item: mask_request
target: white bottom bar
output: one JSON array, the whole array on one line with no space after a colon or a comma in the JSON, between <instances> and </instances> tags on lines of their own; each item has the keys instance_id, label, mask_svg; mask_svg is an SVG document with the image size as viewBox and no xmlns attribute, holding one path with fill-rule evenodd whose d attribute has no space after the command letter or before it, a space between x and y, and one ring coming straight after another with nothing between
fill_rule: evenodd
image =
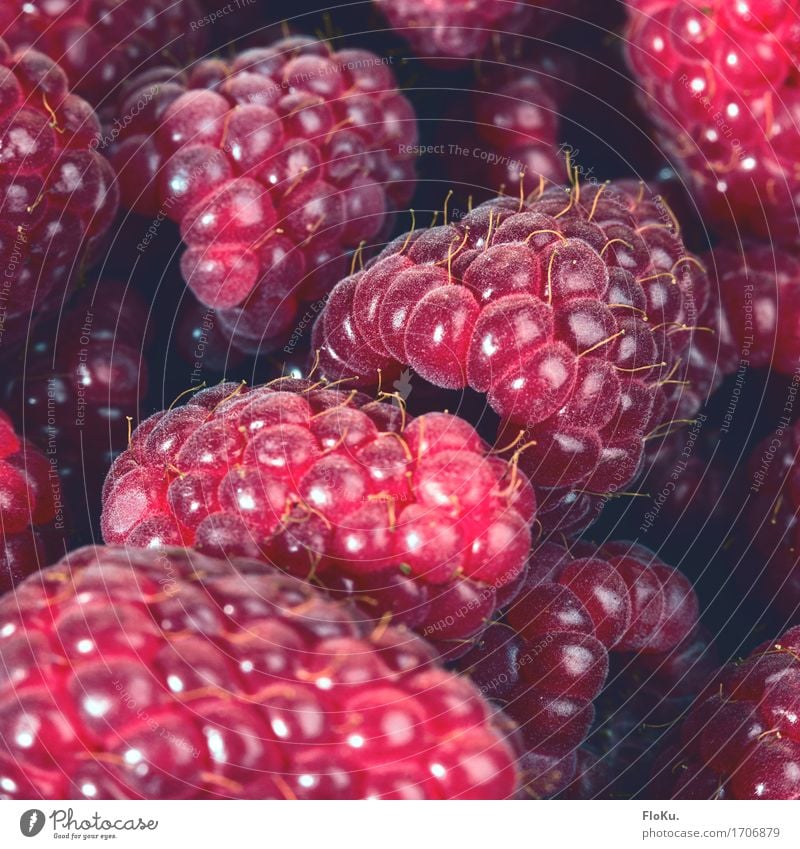
<instances>
[{"instance_id":1,"label":"white bottom bar","mask_svg":"<svg viewBox=\"0 0 800 849\"><path fill-rule=\"evenodd\" d=\"M33 801L0 803L0 846L31 849L38 844L144 846L154 849L191 849L210 846L220 849L324 849L331 847L353 849L543 849L550 846L566 849L626 849L630 847L794 847L800 846L800 802L677 802L673 803L607 802L249 802L152 802L46 803Z\"/></svg>"}]
</instances>

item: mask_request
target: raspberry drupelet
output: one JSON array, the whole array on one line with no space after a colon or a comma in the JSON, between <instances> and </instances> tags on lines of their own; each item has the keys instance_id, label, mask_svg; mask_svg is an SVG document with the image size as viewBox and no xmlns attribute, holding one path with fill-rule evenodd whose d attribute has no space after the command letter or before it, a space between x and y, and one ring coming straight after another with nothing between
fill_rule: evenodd
<instances>
[{"instance_id":1,"label":"raspberry drupelet","mask_svg":"<svg viewBox=\"0 0 800 849\"><path fill-rule=\"evenodd\" d=\"M5 3L0 6L0 35L16 48L32 47L58 62L67 75L71 86L77 93L99 107L129 75L168 58L174 61L185 61L200 56L205 42L204 29L195 25L202 16L202 8L198 0L28 0L22 4Z\"/></svg>"},{"instance_id":2,"label":"raspberry drupelet","mask_svg":"<svg viewBox=\"0 0 800 849\"><path fill-rule=\"evenodd\" d=\"M335 51L325 42L297 36L239 53L229 64L217 59L200 62L181 75L164 68L142 74L126 85L121 112L136 115L120 135L111 158L118 170L124 205L147 216L163 216L179 224L186 249L180 262L184 278L199 301L220 311L221 326L241 349L251 354L277 347L294 327L300 303L322 299L350 264L346 250L374 241L387 228L391 211L407 204L415 182L411 147L417 139L416 120L410 103L398 92L390 67L375 55L358 49Z\"/></svg>"},{"instance_id":3,"label":"raspberry drupelet","mask_svg":"<svg viewBox=\"0 0 800 849\"><path fill-rule=\"evenodd\" d=\"M798 703L800 698L800 628L794 627L772 642L760 646L743 661L726 665L714 676L671 737L671 742L658 760L650 789L650 799L800 799L800 736Z\"/></svg>"},{"instance_id":4,"label":"raspberry drupelet","mask_svg":"<svg viewBox=\"0 0 800 849\"><path fill-rule=\"evenodd\" d=\"M19 345L26 338L30 322L53 303L61 301L89 255L98 249L117 212L118 194L111 165L97 151L100 129L97 117L88 103L70 92L64 71L43 54L31 50L13 52L0 37L0 244L0 263L4 269L2 300L3 321L0 327L0 352Z\"/></svg>"},{"instance_id":5,"label":"raspberry drupelet","mask_svg":"<svg viewBox=\"0 0 800 849\"><path fill-rule=\"evenodd\" d=\"M379 384L381 376L407 366L434 386L480 392L501 420L497 444L521 455L520 464L535 485L541 510L538 517L545 530L576 531L593 521L597 496L622 491L638 475L646 437L656 427L684 415L683 403L696 349L695 336L715 336L694 331L715 319L709 283L701 262L685 250L667 207L637 184L577 185L568 191L552 186L524 202L504 197L480 205L458 221L395 239L372 264L337 284L315 325L313 338L323 376L336 380L355 376L362 386Z\"/></svg>"},{"instance_id":6,"label":"raspberry drupelet","mask_svg":"<svg viewBox=\"0 0 800 849\"><path fill-rule=\"evenodd\" d=\"M57 473L51 473L51 462L38 448L18 436L8 415L0 409L0 594L4 593L47 562L48 550L47 542L58 514L63 522L60 488Z\"/></svg>"},{"instance_id":7,"label":"raspberry drupelet","mask_svg":"<svg viewBox=\"0 0 800 849\"><path fill-rule=\"evenodd\" d=\"M0 647L5 663L0 682L0 799L159 799L222 798L257 799L471 799L512 797L517 783L514 752L503 740L502 717L482 699L474 686L439 667L432 648L404 629L366 626L351 605L330 600L308 584L248 560L219 561L181 548L164 552L94 547L77 550L0 600Z\"/></svg>"},{"instance_id":8,"label":"raspberry drupelet","mask_svg":"<svg viewBox=\"0 0 800 849\"><path fill-rule=\"evenodd\" d=\"M379 620L385 614L430 638L444 652L464 651L521 582L529 551L536 500L524 474L514 465L490 455L471 425L455 416L435 412L409 421L401 408L355 393L289 379L252 389L227 383L198 393L185 406L176 407L145 420L133 434L129 447L115 462L105 483L102 529L105 542L140 547L184 544L218 557L244 556L269 561L300 577L311 579L336 593L355 597L370 618Z\"/></svg>"},{"instance_id":9,"label":"raspberry drupelet","mask_svg":"<svg viewBox=\"0 0 800 849\"><path fill-rule=\"evenodd\" d=\"M797 60L800 55L800 4L797 0L756 2L688 0L629 0L631 14L626 36L629 64L643 89L643 105L655 121L661 143L690 186L708 222L724 233L732 228L752 236L791 241L798 239L795 206L800 183L795 165L800 130L797 121L800 92Z\"/></svg>"},{"instance_id":10,"label":"raspberry drupelet","mask_svg":"<svg viewBox=\"0 0 800 849\"><path fill-rule=\"evenodd\" d=\"M524 768L524 785L529 796L548 797L562 792L575 779L578 750L586 740L595 717L593 702L606 684L610 652L662 658L690 639L698 624L699 603L690 583L682 574L661 562L651 551L632 543L615 542L599 548L583 541L570 549L548 542L534 550L523 586L500 620L487 629L476 646L458 662L487 697L500 703L505 713L518 722L526 753L521 762Z\"/></svg>"}]
</instances>

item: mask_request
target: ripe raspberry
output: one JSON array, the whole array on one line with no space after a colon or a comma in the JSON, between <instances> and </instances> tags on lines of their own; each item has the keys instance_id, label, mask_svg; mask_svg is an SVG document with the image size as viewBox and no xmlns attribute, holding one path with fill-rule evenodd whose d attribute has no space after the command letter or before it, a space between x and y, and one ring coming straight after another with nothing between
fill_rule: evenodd
<instances>
[{"instance_id":1,"label":"ripe raspberry","mask_svg":"<svg viewBox=\"0 0 800 849\"><path fill-rule=\"evenodd\" d=\"M126 207L147 215L166 217L179 224L187 249L180 262L185 280L201 302L220 311L221 325L238 346L250 354L277 346L292 328L300 302L320 300L346 269L344 250L374 239L387 227L389 211L405 205L414 189L413 164L406 147L416 143L416 122L410 103L398 92L390 69L379 57L362 50L333 51L326 43L294 36L267 47L243 51L229 65L219 59L200 62L182 77L162 68L139 76L127 86L121 112L136 114L113 152Z\"/></svg>"},{"instance_id":2,"label":"ripe raspberry","mask_svg":"<svg viewBox=\"0 0 800 849\"><path fill-rule=\"evenodd\" d=\"M453 3L446 0L372 0L399 35L408 40L416 53L424 60L438 64L478 57L486 52L490 44L504 34L526 30L535 33L540 38L549 31L574 18L586 4L578 0L469 0Z\"/></svg>"},{"instance_id":3,"label":"ripe raspberry","mask_svg":"<svg viewBox=\"0 0 800 849\"><path fill-rule=\"evenodd\" d=\"M794 166L799 139L796 119L800 92L797 64L800 57L800 30L797 0L756 2L689 0L650 0L633 4L627 37L629 63L645 92L645 107L655 120L661 143L683 172L708 220L725 232L733 226L746 234L784 240L796 240L795 201L800 182Z\"/></svg>"},{"instance_id":4,"label":"ripe raspberry","mask_svg":"<svg viewBox=\"0 0 800 849\"><path fill-rule=\"evenodd\" d=\"M447 175L453 184L465 186L471 195L487 189L493 197L500 191L514 198L538 189L541 176L548 183L561 183L564 173L564 163L558 152L557 140L562 103L566 98L563 80L570 75L570 67L560 52L543 61L496 65L487 63L473 91L460 98L441 126L437 140L446 153Z\"/></svg>"},{"instance_id":5,"label":"ripe raspberry","mask_svg":"<svg viewBox=\"0 0 800 849\"><path fill-rule=\"evenodd\" d=\"M572 550L547 542L532 553L530 569L518 596L505 612L502 621L488 628L477 645L459 662L486 696L502 704L504 712L518 722L529 759L525 772L527 793L534 796L553 796L563 791L576 777L577 750L586 739L595 716L593 701L604 687L609 667L608 652L634 652L642 656L651 654L660 659L690 638L697 626L698 602L690 583L678 572L660 562L654 554L635 544L618 542L599 548L580 542Z\"/></svg>"},{"instance_id":6,"label":"ripe raspberry","mask_svg":"<svg viewBox=\"0 0 800 849\"><path fill-rule=\"evenodd\" d=\"M794 627L771 644L760 646L745 661L724 666L697 700L674 735L673 743L663 754L655 770L651 794L654 798L725 799L800 799L800 735L798 731L800 692L800 628Z\"/></svg>"},{"instance_id":7,"label":"ripe raspberry","mask_svg":"<svg viewBox=\"0 0 800 849\"><path fill-rule=\"evenodd\" d=\"M457 417L436 413L405 422L401 409L351 393L287 379L253 390L227 383L196 394L187 405L154 415L135 430L128 449L116 461L105 484L102 529L105 542L137 547L186 544L213 556L243 556L265 560L345 595L355 595L370 618L379 619L385 614L431 638L443 650L463 651L518 586L529 552L535 501L524 475L497 458L486 456L485 447L472 427Z\"/></svg>"},{"instance_id":8,"label":"ripe raspberry","mask_svg":"<svg viewBox=\"0 0 800 849\"><path fill-rule=\"evenodd\" d=\"M0 797L64 799L285 798L508 798L516 791L515 757L496 731L493 712L472 686L436 665L431 648L402 629L369 630L350 607L327 599L307 584L250 561L221 562L189 551L151 552L91 546L72 553L0 601L0 643L7 670L0 683Z\"/></svg>"},{"instance_id":9,"label":"ripe raspberry","mask_svg":"<svg viewBox=\"0 0 800 849\"><path fill-rule=\"evenodd\" d=\"M800 324L797 319L800 308L800 258L796 251L788 248L776 251L774 245L752 242L746 242L738 248L728 245L718 246L706 260L709 268L714 270L719 282L718 289L722 297L731 329L744 358L755 368L766 368L790 376L795 374L800 364Z\"/></svg>"},{"instance_id":10,"label":"ripe raspberry","mask_svg":"<svg viewBox=\"0 0 800 849\"><path fill-rule=\"evenodd\" d=\"M127 445L128 428L127 417L138 420L140 399L146 394L148 380L147 367L143 359L150 337L147 332L148 306L139 295L124 284L104 279L78 293L68 308L59 317L37 329L28 345L25 363L7 387L7 406L33 442L49 453L54 470L66 485L69 496L77 504L89 503L92 518L99 512L99 491L112 459Z\"/></svg>"},{"instance_id":11,"label":"ripe raspberry","mask_svg":"<svg viewBox=\"0 0 800 849\"><path fill-rule=\"evenodd\" d=\"M800 555L797 550L800 539L800 479L798 458L800 454L800 423L790 424L787 418L776 431L753 449L747 464L746 478L742 482L748 493L747 509L743 511L743 527L739 536L737 572L743 585L753 590L760 601L768 604L788 621L796 621L800 613Z\"/></svg>"},{"instance_id":12,"label":"ripe raspberry","mask_svg":"<svg viewBox=\"0 0 800 849\"><path fill-rule=\"evenodd\" d=\"M89 104L69 92L64 72L44 55L31 50L13 53L0 38L0 210L0 265L4 270L0 303L3 319L0 323L0 349L15 346L26 339L29 322L55 299L62 300L82 261L94 250L114 219L118 202L113 169L96 151L100 131L97 119Z\"/></svg>"},{"instance_id":13,"label":"ripe raspberry","mask_svg":"<svg viewBox=\"0 0 800 849\"><path fill-rule=\"evenodd\" d=\"M613 656L607 686L596 704L598 719L583 750L578 753L579 766L577 780L565 795L570 798L637 798L649 780L654 755L668 730L681 719L687 708L717 671L719 661L708 633L702 628L665 653L622 654Z\"/></svg>"},{"instance_id":14,"label":"ripe raspberry","mask_svg":"<svg viewBox=\"0 0 800 849\"><path fill-rule=\"evenodd\" d=\"M205 43L204 29L190 26L202 17L200 4L193 0L64 0L32 0L21 5L9 3L0 8L0 35L14 48L32 47L58 62L66 74L73 90L94 104L100 105L126 77L168 56L181 62L201 54Z\"/></svg>"},{"instance_id":15,"label":"ripe raspberry","mask_svg":"<svg viewBox=\"0 0 800 849\"><path fill-rule=\"evenodd\" d=\"M11 420L6 413L0 410L0 544L0 594L5 593L21 580L47 562L47 537L54 529L55 522L63 528L63 510L57 474L51 475L51 466L44 454L27 441L18 437Z\"/></svg>"},{"instance_id":16,"label":"ripe raspberry","mask_svg":"<svg viewBox=\"0 0 800 849\"><path fill-rule=\"evenodd\" d=\"M593 521L597 495L624 490L640 469L645 435L680 407L695 337L694 326L714 320L708 280L699 262L685 250L671 222L669 210L644 196L644 187L575 185L569 195L553 186L525 205L506 197L479 206L460 221L401 237L388 246L375 263L337 285L313 329L323 375L334 380L356 375L363 385L378 384L381 375L407 366L435 386L482 392L502 421L497 444L521 455L520 464L535 484L543 529L577 530Z\"/></svg>"},{"instance_id":17,"label":"ripe raspberry","mask_svg":"<svg viewBox=\"0 0 800 849\"><path fill-rule=\"evenodd\" d=\"M181 302L176 319L175 334L175 347L181 359L192 367L190 374L192 382L200 383L209 371L217 375L224 375L228 370L238 368L246 358L242 352L232 346L220 326L219 316L214 310L199 303L190 293L186 293Z\"/></svg>"}]
</instances>

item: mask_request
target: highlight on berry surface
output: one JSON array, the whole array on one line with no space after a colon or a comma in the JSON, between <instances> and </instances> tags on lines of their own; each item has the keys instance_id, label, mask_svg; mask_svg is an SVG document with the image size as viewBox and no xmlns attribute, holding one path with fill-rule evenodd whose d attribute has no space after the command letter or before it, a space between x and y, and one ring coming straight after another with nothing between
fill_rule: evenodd
<instances>
[{"instance_id":1,"label":"highlight on berry surface","mask_svg":"<svg viewBox=\"0 0 800 849\"><path fill-rule=\"evenodd\" d=\"M405 630L364 624L353 607L330 599L308 584L257 563L233 558L226 562L176 548L163 552L90 546L73 552L0 600L0 648L12 674L0 678L0 789L6 799L460 799L514 797L518 784L515 757L502 716L483 700L475 687L439 666L431 648Z\"/></svg>"},{"instance_id":2,"label":"highlight on berry surface","mask_svg":"<svg viewBox=\"0 0 800 849\"><path fill-rule=\"evenodd\" d=\"M221 327L234 344L247 353L269 351L285 344L302 305L322 298L349 267L348 250L382 240L391 226L391 213L407 204L415 187L413 160L404 151L415 143L418 134L413 108L398 89L388 60L361 49L336 50L329 43L305 36L291 36L268 45L246 49L228 60L206 59L177 72L162 66L127 80L121 108L136 115L118 136L111 152L126 208L158 220L168 219L178 225L186 249L181 258L182 277L200 302L218 311ZM139 250L149 250L145 239Z\"/></svg>"},{"instance_id":3,"label":"highlight on berry surface","mask_svg":"<svg viewBox=\"0 0 800 849\"><path fill-rule=\"evenodd\" d=\"M365 615L377 622L385 615L420 632L448 656L465 652L496 611L514 595L526 568L536 504L531 486L519 468L491 454L472 426L456 416L435 412L412 419L402 408L345 388L286 378L258 388L225 383L193 394L185 404L153 415L134 431L128 447L113 464L103 490L102 534L107 543L149 548L184 544L216 557L242 556L265 561L340 595L353 598Z\"/></svg>"},{"instance_id":4,"label":"highlight on berry surface","mask_svg":"<svg viewBox=\"0 0 800 849\"><path fill-rule=\"evenodd\" d=\"M596 519L598 499L624 492L640 471L647 437L674 422L688 421L723 375L716 363L723 341L715 332L718 314L704 265L685 249L673 214L665 202L643 186L630 183L581 185L573 168L571 188L541 186L530 198L501 197L478 206L459 220L406 234L390 243L374 262L337 284L315 324L313 338L321 374L331 380L356 375L360 386L376 385L380 377L407 367L434 387L480 392L500 419L496 445L510 448L536 489L543 532L577 532ZM697 380L698 394L688 391Z\"/></svg>"}]
</instances>

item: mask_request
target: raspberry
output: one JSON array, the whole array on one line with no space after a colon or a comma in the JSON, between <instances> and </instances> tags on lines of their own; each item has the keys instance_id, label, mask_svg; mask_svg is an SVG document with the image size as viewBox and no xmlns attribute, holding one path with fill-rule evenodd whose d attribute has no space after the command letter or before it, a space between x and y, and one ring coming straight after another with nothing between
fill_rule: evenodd
<instances>
[{"instance_id":1,"label":"raspberry","mask_svg":"<svg viewBox=\"0 0 800 849\"><path fill-rule=\"evenodd\" d=\"M407 39L416 53L424 60L439 64L477 57L485 53L490 44L504 33L519 32L523 29L533 32L540 38L548 32L577 15L585 4L578 0L482 0L462 0L458 4L444 0L373 0L376 7L381 11L398 34Z\"/></svg>"},{"instance_id":2,"label":"raspberry","mask_svg":"<svg viewBox=\"0 0 800 849\"><path fill-rule=\"evenodd\" d=\"M798 705L800 701L800 628L794 627L770 644L759 647L744 662L727 664L714 676L705 691L695 702L673 737L672 745L665 750L655 770L652 791L657 798L778 799L800 799L800 735L798 731Z\"/></svg>"},{"instance_id":3,"label":"raspberry","mask_svg":"<svg viewBox=\"0 0 800 849\"><path fill-rule=\"evenodd\" d=\"M743 527L739 535L740 548L745 550L737 565L737 574L748 591L752 588L760 601L768 604L787 620L794 619L800 614L800 559L798 552L800 497L798 458L800 451L800 423L790 424L787 418L781 426L754 448L747 463L747 480L743 482L748 494L747 509L743 511Z\"/></svg>"},{"instance_id":4,"label":"raspberry","mask_svg":"<svg viewBox=\"0 0 800 849\"><path fill-rule=\"evenodd\" d=\"M116 461L105 484L102 527L105 542L137 547L186 544L214 556L246 556L271 562L340 594L357 596L367 616L378 619L385 614L431 638L443 651L463 652L519 584L529 552L535 503L524 475L498 458L486 456L484 444L470 425L455 416L437 413L406 421L400 408L373 401L365 396L286 379L253 390L227 383L196 394L188 404L150 417L134 432L129 447Z\"/></svg>"},{"instance_id":5,"label":"raspberry","mask_svg":"<svg viewBox=\"0 0 800 849\"><path fill-rule=\"evenodd\" d=\"M562 101L566 99L564 79L571 76L571 65L560 52L544 57L537 56L537 61L511 65L487 65L474 89L459 100L440 130L439 140L447 154L447 173L451 182L465 186L473 193L477 189L488 189L493 197L498 190L513 197L529 193L539 187L541 176L548 183L561 183L565 167L556 147ZM452 144L456 129L459 151Z\"/></svg>"},{"instance_id":6,"label":"raspberry","mask_svg":"<svg viewBox=\"0 0 800 849\"><path fill-rule=\"evenodd\" d=\"M654 754L669 728L679 721L687 708L716 672L719 662L708 633L702 628L665 653L622 654L613 656L608 685L596 704L598 719L585 746L578 753L579 768L576 780L566 794L570 798L636 798L648 782Z\"/></svg>"},{"instance_id":7,"label":"raspberry","mask_svg":"<svg viewBox=\"0 0 800 849\"><path fill-rule=\"evenodd\" d=\"M660 562L650 551L631 543L616 542L600 548L579 542L572 551L550 542L535 549L523 587L498 624L492 625L460 663L486 696L502 704L504 712L517 721L530 759L526 772L528 794L535 796L553 796L563 791L575 779L577 750L586 739L595 716L593 702L605 684L609 666L609 651L656 655L660 659L690 638L697 626L698 602L691 585L681 574Z\"/></svg>"},{"instance_id":8,"label":"raspberry","mask_svg":"<svg viewBox=\"0 0 800 849\"><path fill-rule=\"evenodd\" d=\"M323 374L331 380L356 376L363 385L378 384L381 374L407 366L435 386L484 393L489 405L502 419L497 443L515 453L536 487L543 529L578 530L593 521L596 496L623 489L640 471L645 435L670 416L683 397L681 380L692 359L694 327L714 320L708 280L698 260L686 252L671 222L668 209L644 197L644 187L575 185L570 193L551 187L526 205L506 197L480 205L460 221L396 239L374 263L338 284L313 328Z\"/></svg>"},{"instance_id":9,"label":"raspberry","mask_svg":"<svg viewBox=\"0 0 800 849\"><path fill-rule=\"evenodd\" d=\"M195 383L202 382L199 377L206 370L218 375L224 375L227 370L236 368L244 362L246 356L237 349L231 346L220 325L219 315L212 309L201 305L190 293L186 293L182 301L177 315L175 331L175 347L181 359L192 367L191 380Z\"/></svg>"},{"instance_id":10,"label":"raspberry","mask_svg":"<svg viewBox=\"0 0 800 849\"><path fill-rule=\"evenodd\" d=\"M493 712L473 687L436 665L430 648L401 628L369 630L348 605L329 600L307 584L246 559L227 563L188 551L157 552L88 546L24 583L0 603L0 642L7 672L0 680L0 798L170 799L205 798L507 798L516 792L514 756L499 735Z\"/></svg>"},{"instance_id":11,"label":"raspberry","mask_svg":"<svg viewBox=\"0 0 800 849\"><path fill-rule=\"evenodd\" d=\"M0 38L0 202L3 214L0 224L0 264L3 268L3 321L0 325L0 348L16 346L26 338L29 321L56 300L62 299L81 262L95 250L113 221L118 201L113 171L107 161L96 152L100 126L89 104L70 93L64 72L43 54L33 51L12 52Z\"/></svg>"},{"instance_id":12,"label":"raspberry","mask_svg":"<svg viewBox=\"0 0 800 849\"><path fill-rule=\"evenodd\" d=\"M179 222L186 249L181 261L183 276L199 301L220 311L221 326L242 350L252 353L278 346L294 325L300 302L320 300L346 268L344 250L377 238L388 225L388 212L405 205L414 189L413 164L406 149L416 141L416 123L410 103L397 92L392 73L379 57L362 50L333 51L327 44L303 37L294 37L238 54L229 65L217 59L200 62L182 77L162 68L144 74L127 84L121 112L135 115L113 151L125 205L138 212Z\"/></svg>"},{"instance_id":13,"label":"raspberry","mask_svg":"<svg viewBox=\"0 0 800 849\"><path fill-rule=\"evenodd\" d=\"M57 61L65 72L74 91L94 104L100 105L129 75L157 61L163 54L183 61L203 52L205 41L203 28L192 29L191 24L201 18L201 6L194 0L61 0L34 0L21 5L5 4L0 10L0 34L13 48L32 47Z\"/></svg>"},{"instance_id":14,"label":"raspberry","mask_svg":"<svg viewBox=\"0 0 800 849\"><path fill-rule=\"evenodd\" d=\"M709 222L725 233L734 225L739 233L790 241L798 237L793 205L800 185L794 164L798 140L796 117L800 89L797 62L800 55L800 29L797 18L799 2L741 2L730 0L708 3L703 0L664 0L635 5L627 32L628 60L645 93L645 107L655 121L661 144L680 169Z\"/></svg>"},{"instance_id":15,"label":"raspberry","mask_svg":"<svg viewBox=\"0 0 800 849\"><path fill-rule=\"evenodd\" d=\"M53 531L63 528L63 509L57 475L51 475L51 464L43 453L26 440L18 437L11 420L5 412L0 409L0 512L2 519L0 526L0 594L5 593L21 580L47 562L48 538L53 536Z\"/></svg>"},{"instance_id":16,"label":"raspberry","mask_svg":"<svg viewBox=\"0 0 800 849\"><path fill-rule=\"evenodd\" d=\"M733 334L741 350L746 350L750 365L756 368L770 367L773 371L790 376L795 374L800 363L800 327L796 319L800 305L800 257L791 249L775 251L774 245L746 241L738 249L728 244L717 247L707 260L709 268L713 268L719 281L718 289L721 294Z\"/></svg>"},{"instance_id":17,"label":"raspberry","mask_svg":"<svg viewBox=\"0 0 800 849\"><path fill-rule=\"evenodd\" d=\"M37 328L28 345L24 371L20 370L7 387L9 407L33 442L49 453L54 470L67 485L69 495L75 504L89 502L93 517L99 512L99 491L111 461L126 446L128 431L127 418L138 419L139 401L147 392L148 372L142 353L151 341L147 332L148 306L138 294L122 283L105 279L80 291L60 317Z\"/></svg>"}]
</instances>

